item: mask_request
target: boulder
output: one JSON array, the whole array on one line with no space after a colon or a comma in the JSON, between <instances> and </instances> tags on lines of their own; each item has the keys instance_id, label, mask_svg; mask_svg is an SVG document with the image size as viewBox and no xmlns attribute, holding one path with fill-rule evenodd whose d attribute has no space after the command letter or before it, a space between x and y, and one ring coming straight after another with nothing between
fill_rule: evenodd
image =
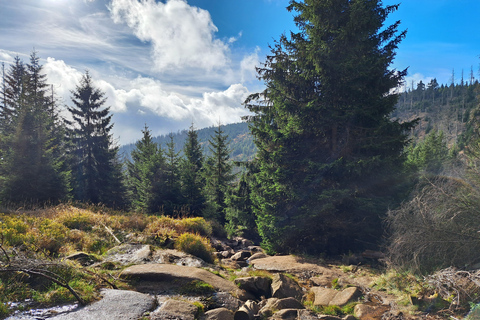
<instances>
[{"instance_id":1,"label":"boulder","mask_svg":"<svg viewBox=\"0 0 480 320\"><path fill-rule=\"evenodd\" d=\"M301 302L296 299L292 297L287 297L289 298L279 299L273 303L273 308L277 310L288 309L305 309L305 308Z\"/></svg>"},{"instance_id":2,"label":"boulder","mask_svg":"<svg viewBox=\"0 0 480 320\"><path fill-rule=\"evenodd\" d=\"M251 300L249 300L235 312L234 316L234 320L253 320L259 311L259 307L257 303Z\"/></svg>"},{"instance_id":3,"label":"boulder","mask_svg":"<svg viewBox=\"0 0 480 320\"><path fill-rule=\"evenodd\" d=\"M145 263L150 261L151 250L149 245L137 244L123 244L107 251L105 255L104 261L113 262L117 262L122 265Z\"/></svg>"},{"instance_id":4,"label":"boulder","mask_svg":"<svg viewBox=\"0 0 480 320\"><path fill-rule=\"evenodd\" d=\"M98 262L98 259L92 255L82 252L78 252L65 257L66 261L67 260L77 261L79 263L83 266L87 266L91 265L96 262Z\"/></svg>"},{"instance_id":5,"label":"boulder","mask_svg":"<svg viewBox=\"0 0 480 320\"><path fill-rule=\"evenodd\" d=\"M362 292L356 287L350 287L338 292L330 302L329 305L343 306L358 299L362 294Z\"/></svg>"},{"instance_id":6,"label":"boulder","mask_svg":"<svg viewBox=\"0 0 480 320\"><path fill-rule=\"evenodd\" d=\"M231 311L225 308L218 308L216 309L210 310L206 312L205 313L205 320L234 320L234 313Z\"/></svg>"},{"instance_id":7,"label":"boulder","mask_svg":"<svg viewBox=\"0 0 480 320\"><path fill-rule=\"evenodd\" d=\"M163 320L167 319L184 320L195 320L195 317L199 309L194 305L188 302L180 300L176 300L170 299L165 302L162 306L150 314L149 320Z\"/></svg>"},{"instance_id":8,"label":"boulder","mask_svg":"<svg viewBox=\"0 0 480 320\"><path fill-rule=\"evenodd\" d=\"M296 320L298 315L298 310L296 309L282 309L284 310L280 310L274 313L271 319L276 320Z\"/></svg>"},{"instance_id":9,"label":"boulder","mask_svg":"<svg viewBox=\"0 0 480 320\"><path fill-rule=\"evenodd\" d=\"M251 252L246 250L242 250L234 254L230 259L231 259L238 262L239 261L245 261L251 256Z\"/></svg>"},{"instance_id":10,"label":"boulder","mask_svg":"<svg viewBox=\"0 0 480 320\"><path fill-rule=\"evenodd\" d=\"M380 320L387 311L389 311L389 307L387 306L382 305L364 304L359 304L355 306L354 310L354 314L358 319L363 320L371 319L372 320Z\"/></svg>"},{"instance_id":11,"label":"boulder","mask_svg":"<svg viewBox=\"0 0 480 320\"><path fill-rule=\"evenodd\" d=\"M272 287L272 297L279 298L279 299L284 298L293 297L301 301L303 294L301 287L292 279L283 274L277 274L273 276Z\"/></svg>"},{"instance_id":12,"label":"boulder","mask_svg":"<svg viewBox=\"0 0 480 320\"><path fill-rule=\"evenodd\" d=\"M267 257L269 256L262 252L258 252L256 253L255 253L247 259L249 260L247 261L252 261L256 259L268 258Z\"/></svg>"},{"instance_id":13,"label":"boulder","mask_svg":"<svg viewBox=\"0 0 480 320\"><path fill-rule=\"evenodd\" d=\"M242 304L242 301L234 297L230 294L226 292L217 292L209 299L210 303L210 308L225 308L232 311L236 311Z\"/></svg>"},{"instance_id":14,"label":"boulder","mask_svg":"<svg viewBox=\"0 0 480 320\"><path fill-rule=\"evenodd\" d=\"M318 287L314 287L310 290L315 294L314 306L326 306L330 305L343 306L351 302L356 300L362 294L360 290L356 287L350 287L343 290L339 291L329 288Z\"/></svg>"},{"instance_id":15,"label":"boulder","mask_svg":"<svg viewBox=\"0 0 480 320\"><path fill-rule=\"evenodd\" d=\"M102 299L76 311L49 318L53 320L89 320L93 319L112 320L132 320L141 318L144 313L151 310L155 307L155 300L151 296L137 292L124 290L105 289L101 291Z\"/></svg>"},{"instance_id":16,"label":"boulder","mask_svg":"<svg viewBox=\"0 0 480 320\"><path fill-rule=\"evenodd\" d=\"M268 278L264 277L245 277L241 278L238 278L233 281L239 288L244 290L252 294L256 297L259 298L263 296L267 298L271 296L271 286L272 280Z\"/></svg>"},{"instance_id":17,"label":"boulder","mask_svg":"<svg viewBox=\"0 0 480 320\"><path fill-rule=\"evenodd\" d=\"M331 300L337 295L338 291L330 288L318 287L312 287L311 290L313 293L315 297L314 302L314 306L327 306L329 305Z\"/></svg>"},{"instance_id":18,"label":"boulder","mask_svg":"<svg viewBox=\"0 0 480 320\"><path fill-rule=\"evenodd\" d=\"M194 267L199 268L207 266L207 263L203 260L197 257L187 253L172 249L162 249L154 252L153 253L151 258L152 262L163 264L173 264L183 266Z\"/></svg>"},{"instance_id":19,"label":"boulder","mask_svg":"<svg viewBox=\"0 0 480 320\"><path fill-rule=\"evenodd\" d=\"M321 315L317 318L319 319L326 320L341 320L343 319L337 316L327 315Z\"/></svg>"},{"instance_id":20,"label":"boulder","mask_svg":"<svg viewBox=\"0 0 480 320\"><path fill-rule=\"evenodd\" d=\"M282 299L275 298L271 298L266 300L260 310L259 315L265 318L271 316L276 311L284 309L303 309L305 308L297 299L290 297Z\"/></svg>"},{"instance_id":21,"label":"boulder","mask_svg":"<svg viewBox=\"0 0 480 320\"><path fill-rule=\"evenodd\" d=\"M174 287L178 287L178 284L182 282L187 283L193 280L200 280L209 284L219 291L228 292L240 299L244 297L245 292L239 289L235 284L208 271L199 268L165 264L145 264L141 265L136 265L129 267L122 271L119 277L126 279L136 279L145 282L151 286L155 286L155 283L160 283L164 282L172 284Z\"/></svg>"}]
</instances>

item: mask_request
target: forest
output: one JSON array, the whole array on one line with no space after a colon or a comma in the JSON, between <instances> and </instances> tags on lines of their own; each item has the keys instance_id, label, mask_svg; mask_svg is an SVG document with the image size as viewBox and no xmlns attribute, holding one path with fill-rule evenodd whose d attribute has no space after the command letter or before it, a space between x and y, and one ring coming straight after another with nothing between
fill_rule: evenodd
<instances>
[{"instance_id":1,"label":"forest","mask_svg":"<svg viewBox=\"0 0 480 320\"><path fill-rule=\"evenodd\" d=\"M479 264L480 186L479 84L471 72L469 79L457 79L452 71L452 83L404 83L407 70L390 69L399 45L406 35L398 22L384 27L386 19L398 6L383 7L379 1L291 1L288 10L296 13L295 20L299 31L281 35L263 64L257 67L258 78L264 83L264 91L249 95L244 104L250 112L243 123L197 130L194 122L187 131L154 138L146 124L142 131L143 137L133 145L117 146L112 136L112 116L105 93L95 86L87 70L72 93L65 117L34 50L26 62L17 56L10 66L3 65L0 92L0 204L6 210L54 206L63 203L90 205L149 215L175 217L203 217L231 237L242 236L258 242L269 253L292 253L335 257L372 250L385 252L390 263L398 268L424 274L452 266L462 268Z\"/></svg>"}]
</instances>

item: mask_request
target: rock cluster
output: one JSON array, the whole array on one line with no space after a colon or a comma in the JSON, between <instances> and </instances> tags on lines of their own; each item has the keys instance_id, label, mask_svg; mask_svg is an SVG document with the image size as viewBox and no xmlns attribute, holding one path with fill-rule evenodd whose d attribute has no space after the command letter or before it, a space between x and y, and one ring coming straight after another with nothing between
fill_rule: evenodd
<instances>
[{"instance_id":1,"label":"rock cluster","mask_svg":"<svg viewBox=\"0 0 480 320\"><path fill-rule=\"evenodd\" d=\"M217 250L214 254L220 266L207 264L199 258L174 250L162 250L152 251L149 246L124 244L107 253L104 261L95 262L81 254L70 258L97 264L113 263L130 266L123 270L120 276L128 281L140 292L146 293L144 304L143 319L172 319L187 320L191 319L220 320L291 319L328 319L337 320L342 318L336 316L316 314L305 308L304 304L307 298L314 307L331 306L343 306L351 302L366 302L364 286L348 279L341 270L335 269L296 256L267 256L262 249L246 239L237 238L223 241L213 240L212 245ZM371 303L358 303L355 308L355 314L358 319L382 319L383 314L391 310L387 305ZM84 309L92 308L100 302L107 317L101 319L115 319L107 314L115 314L114 310L108 313L108 299L104 299ZM331 289L333 279L342 284L343 290ZM208 292L196 291L198 283L212 289ZM251 275L253 270L267 270L259 275ZM345 316L344 320L356 319L352 316ZM151 298L156 296L156 303L152 305ZM234 281L227 280L228 276L232 276L233 271ZM129 308L127 300L122 307ZM189 288L186 293L183 288Z\"/></svg>"}]
</instances>

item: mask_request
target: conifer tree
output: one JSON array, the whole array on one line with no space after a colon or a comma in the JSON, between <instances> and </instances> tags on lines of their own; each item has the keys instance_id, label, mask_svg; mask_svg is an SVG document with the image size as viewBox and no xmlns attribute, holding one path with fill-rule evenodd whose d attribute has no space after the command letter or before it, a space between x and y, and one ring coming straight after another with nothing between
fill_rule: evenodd
<instances>
[{"instance_id":1,"label":"conifer tree","mask_svg":"<svg viewBox=\"0 0 480 320\"><path fill-rule=\"evenodd\" d=\"M175 152L175 145L174 138L172 134L169 135L170 140L167 144L165 169L165 185L166 189L163 198L164 213L168 215L174 215L176 210L178 210L182 206L184 201L182 195L181 191L180 170L180 159L179 152Z\"/></svg>"},{"instance_id":2,"label":"conifer tree","mask_svg":"<svg viewBox=\"0 0 480 320\"><path fill-rule=\"evenodd\" d=\"M118 158L118 146L114 145L111 131L113 126L109 107L103 107L106 102L105 93L94 86L90 75L87 71L83 76L80 83L72 93L73 106L68 108L72 115L73 120L70 124L70 134L73 145L72 155L73 159L73 191L75 199L96 204L101 203L111 206L123 206L125 197L125 189L123 183L122 165Z\"/></svg>"},{"instance_id":3,"label":"conifer tree","mask_svg":"<svg viewBox=\"0 0 480 320\"><path fill-rule=\"evenodd\" d=\"M228 136L223 133L220 123L215 131L215 135L209 140L211 156L205 161L205 191L208 207L208 215L223 224L225 223L226 196L229 190L230 184L233 180L235 176L232 173L232 168L233 166L229 158L230 151L227 143Z\"/></svg>"},{"instance_id":4,"label":"conifer tree","mask_svg":"<svg viewBox=\"0 0 480 320\"><path fill-rule=\"evenodd\" d=\"M63 123L59 120L55 102L48 97L47 92L46 76L42 72L42 67L39 62L39 58L34 50L30 57L30 62L25 68L20 60L16 59L7 78L4 88L7 97L2 116L3 150L4 162L2 167L4 176L3 199L16 203L37 203L56 202L65 198L69 190L69 172L65 164L65 146L63 134Z\"/></svg>"},{"instance_id":5,"label":"conifer tree","mask_svg":"<svg viewBox=\"0 0 480 320\"><path fill-rule=\"evenodd\" d=\"M247 172L243 173L239 181L227 195L225 200L226 206L225 215L226 223L225 228L229 236L242 236L252 240L259 237L256 231L255 216L252 207L251 194L252 190L251 183L251 174Z\"/></svg>"},{"instance_id":6,"label":"conifer tree","mask_svg":"<svg viewBox=\"0 0 480 320\"><path fill-rule=\"evenodd\" d=\"M192 124L187 134L187 138L184 145L183 152L183 157L181 163L181 174L182 194L185 201L185 205L188 207L188 211L190 215L200 216L205 206L205 198L202 192L204 184L203 175L203 153L198 139L198 135Z\"/></svg>"},{"instance_id":7,"label":"conifer tree","mask_svg":"<svg viewBox=\"0 0 480 320\"><path fill-rule=\"evenodd\" d=\"M299 32L281 36L272 48L272 53L257 71L267 87L264 91L247 97L246 104L253 116L248 117L258 149L253 198L258 230L263 240L263 244L270 252L283 251L323 252L334 254L364 248L364 244L377 242L382 233L380 218L390 199L389 187L394 186L403 160L401 156L406 140L405 130L411 124L401 124L389 118L398 97L389 91L399 86L407 71L389 70L399 43L405 37L405 32L398 33L399 22L383 28L387 16L397 9L397 5L382 7L381 1L361 0L291 1L287 10L298 12L294 19Z\"/></svg>"},{"instance_id":8,"label":"conifer tree","mask_svg":"<svg viewBox=\"0 0 480 320\"><path fill-rule=\"evenodd\" d=\"M160 211L160 204L161 190L164 184L163 173L164 160L161 148L152 139L151 132L145 124L145 128L142 130L143 136L135 145L136 148L131 152L132 161L127 161L128 177L128 184L133 210L141 212L152 213Z\"/></svg>"}]
</instances>

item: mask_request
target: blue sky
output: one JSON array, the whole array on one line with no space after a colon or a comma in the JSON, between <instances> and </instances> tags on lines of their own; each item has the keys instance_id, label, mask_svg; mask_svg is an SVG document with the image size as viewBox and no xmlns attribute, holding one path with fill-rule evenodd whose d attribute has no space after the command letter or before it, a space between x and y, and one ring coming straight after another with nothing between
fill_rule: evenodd
<instances>
[{"instance_id":1,"label":"blue sky","mask_svg":"<svg viewBox=\"0 0 480 320\"><path fill-rule=\"evenodd\" d=\"M70 104L69 94L87 68L99 87L105 91L114 116L114 134L120 144L130 143L140 138L143 126L146 122L155 136L188 128L192 122L199 128L222 123L238 122L247 112L241 104L248 94L262 90L262 83L256 81L254 67L260 63L269 52L268 46L283 33L287 33L294 28L292 13L287 12L288 0L79 0L0 0L0 62L10 63L16 54L26 62L33 47L38 52L49 80L62 104ZM389 21L402 20L401 29L408 29L407 37L400 45L393 67L399 69L409 68L407 83L429 80L434 77L441 83L449 83L454 69L456 82L460 81L462 69L466 80L470 78L470 70L473 66L475 79L479 77L480 33L476 22L480 13L480 0L404 0L398 11L392 14ZM397 1L385 0L384 5L393 4Z\"/></svg>"}]
</instances>

